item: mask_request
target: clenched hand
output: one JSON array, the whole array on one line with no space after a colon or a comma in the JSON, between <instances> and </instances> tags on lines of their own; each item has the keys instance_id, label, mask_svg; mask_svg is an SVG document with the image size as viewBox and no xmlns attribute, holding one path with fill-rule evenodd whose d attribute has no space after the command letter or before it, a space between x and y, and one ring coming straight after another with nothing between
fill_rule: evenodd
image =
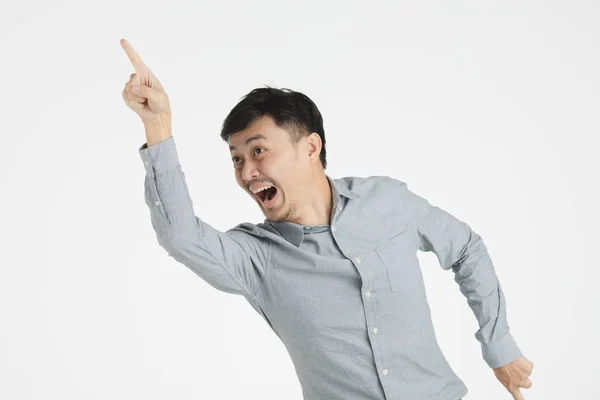
<instances>
[{"instance_id":1,"label":"clenched hand","mask_svg":"<svg viewBox=\"0 0 600 400\"><path fill-rule=\"evenodd\" d=\"M494 373L498 379L512 395L515 400L524 400L519 388L521 387L526 388L532 388L532 383L529 377L531 375L534 364L522 356L508 364L497 368L493 368Z\"/></svg>"}]
</instances>

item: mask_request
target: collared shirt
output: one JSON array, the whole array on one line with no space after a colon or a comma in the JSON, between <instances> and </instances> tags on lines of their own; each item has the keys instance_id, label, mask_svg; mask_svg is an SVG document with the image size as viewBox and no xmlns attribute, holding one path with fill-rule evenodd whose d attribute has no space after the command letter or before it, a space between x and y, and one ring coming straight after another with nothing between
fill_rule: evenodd
<instances>
[{"instance_id":1,"label":"collared shirt","mask_svg":"<svg viewBox=\"0 0 600 400\"><path fill-rule=\"evenodd\" d=\"M467 394L467 387L451 368L437 343L416 250L435 252L442 268L454 272L454 279L476 317L480 328L474 335L481 345L483 359L492 368L507 364L522 355L509 330L504 295L482 238L463 222L409 190L405 182L386 176L327 178L331 187L333 206L329 224L306 226L288 222L241 223L225 232L219 231L195 215L173 137L148 147L145 143L138 150L145 165L145 200L159 244L177 261L186 266L213 287L221 291L244 296L280 339L290 355L305 399L350 400L457 400Z\"/></svg>"}]
</instances>

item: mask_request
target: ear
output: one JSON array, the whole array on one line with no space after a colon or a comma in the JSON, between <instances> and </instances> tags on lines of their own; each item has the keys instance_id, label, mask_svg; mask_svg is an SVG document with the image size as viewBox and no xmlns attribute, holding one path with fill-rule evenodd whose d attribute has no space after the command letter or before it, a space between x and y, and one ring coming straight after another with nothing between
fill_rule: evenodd
<instances>
[{"instance_id":1,"label":"ear","mask_svg":"<svg viewBox=\"0 0 600 400\"><path fill-rule=\"evenodd\" d=\"M311 134L306 137L308 148L309 153L308 154L312 162L319 161L322 144L320 136L316 132L312 132Z\"/></svg>"}]
</instances>

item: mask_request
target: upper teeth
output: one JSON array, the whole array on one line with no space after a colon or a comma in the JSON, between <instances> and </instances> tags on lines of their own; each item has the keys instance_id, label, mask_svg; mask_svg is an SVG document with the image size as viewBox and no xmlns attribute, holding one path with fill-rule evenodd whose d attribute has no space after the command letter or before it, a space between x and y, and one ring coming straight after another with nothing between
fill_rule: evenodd
<instances>
[{"instance_id":1,"label":"upper teeth","mask_svg":"<svg viewBox=\"0 0 600 400\"><path fill-rule=\"evenodd\" d=\"M254 195L255 194L263 190L266 190L272 187L272 186L269 185L269 186L260 187L253 190Z\"/></svg>"}]
</instances>

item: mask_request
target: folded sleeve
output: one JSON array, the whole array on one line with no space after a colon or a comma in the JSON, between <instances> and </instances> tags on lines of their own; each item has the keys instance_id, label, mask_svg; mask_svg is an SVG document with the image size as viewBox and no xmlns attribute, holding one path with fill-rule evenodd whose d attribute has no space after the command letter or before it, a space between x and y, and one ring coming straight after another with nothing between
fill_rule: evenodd
<instances>
[{"instance_id":1,"label":"folded sleeve","mask_svg":"<svg viewBox=\"0 0 600 400\"><path fill-rule=\"evenodd\" d=\"M170 138L148 147L145 142L138 150L146 171L144 186L145 203L149 209L151 222L159 244L172 258L186 266L214 288L224 292L242 295L251 298L255 295L261 286L268 262L269 244L250 223L241 224L224 232L218 230L195 215L193 205L179 160L174 138Z\"/></svg>"},{"instance_id":2,"label":"folded sleeve","mask_svg":"<svg viewBox=\"0 0 600 400\"><path fill-rule=\"evenodd\" d=\"M444 270L452 269L455 280L477 320L480 329L475 333L475 337L480 343L484 360L492 368L503 366L523 355L510 332L507 318L505 298L491 259L482 238L465 223L444 210L430 203L425 199L409 190L405 182L392 178L397 190L397 194L413 222L419 238L419 250L424 251L431 251L435 253L441 266Z\"/></svg>"}]
</instances>

